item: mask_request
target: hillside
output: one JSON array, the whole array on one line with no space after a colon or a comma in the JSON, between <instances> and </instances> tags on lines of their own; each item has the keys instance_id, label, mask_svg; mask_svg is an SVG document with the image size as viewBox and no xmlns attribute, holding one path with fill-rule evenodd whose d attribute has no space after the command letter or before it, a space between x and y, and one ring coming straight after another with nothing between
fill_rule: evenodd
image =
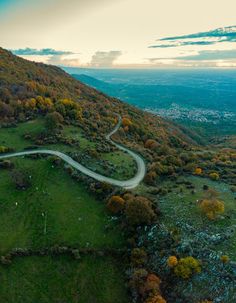
<instances>
[{"instance_id":1,"label":"hillside","mask_svg":"<svg viewBox=\"0 0 236 303\"><path fill-rule=\"evenodd\" d=\"M115 112L132 119L133 128L131 136L138 136L139 142L149 136L154 136L158 138L171 146L171 137L178 138L181 145L189 143L190 139L184 135L180 129L173 127L170 123L150 114L145 113L114 98L111 98L77 81L58 67L50 66L44 64L31 62L15 56L7 51L0 49L0 100L14 107L17 102L27 103L32 98L39 96L50 98L54 105L58 100L67 98L79 103L82 110L82 117L87 120L79 123L85 124L95 131L106 132L110 126L109 119L114 116Z\"/></svg>"},{"instance_id":2,"label":"hillside","mask_svg":"<svg viewBox=\"0 0 236 303\"><path fill-rule=\"evenodd\" d=\"M195 139L201 140L193 132L179 125L138 109L119 100L108 96L78 81L57 67L31 62L15 56L0 48L0 159L0 190L1 194L0 207L0 257L1 279L0 296L5 302L30 303L35 300L44 303L72 302L77 303L123 303L127 302L144 303L159 303L211 302L230 303L235 301L235 295L232 290L236 282L235 267L236 220L235 209L236 155L234 149L224 148L223 142L217 146L196 144ZM138 167L131 152L136 154L146 168L146 177L131 190L109 184L87 176L74 166L57 156L57 152L63 153L77 163L100 175L123 181L134 177ZM33 150L36 154L11 158L8 153L19 152ZM109 134L115 127L116 131L112 136L112 141L121 143L121 149L108 140ZM53 154L39 154L38 150L52 150ZM49 287L45 289L45 280ZM222 281L226 276L231 278Z\"/></svg>"}]
</instances>

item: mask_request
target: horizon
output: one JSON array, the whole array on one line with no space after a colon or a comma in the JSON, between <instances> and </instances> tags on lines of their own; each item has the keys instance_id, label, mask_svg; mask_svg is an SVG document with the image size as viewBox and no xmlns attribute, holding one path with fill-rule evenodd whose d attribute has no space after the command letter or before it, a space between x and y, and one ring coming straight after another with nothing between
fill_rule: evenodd
<instances>
[{"instance_id":1,"label":"horizon","mask_svg":"<svg viewBox=\"0 0 236 303\"><path fill-rule=\"evenodd\" d=\"M136 2L135 0L121 0L113 1L103 0L71 1L69 6L66 0L44 0L39 3L35 0L31 1L27 0L12 1L0 0L0 27L1 43L3 47L24 58L34 61L60 66L87 68L147 69L192 68L236 68L236 29L234 12L236 7L235 1L231 0L216 3L212 0L201 0L197 3L193 0L182 0L175 3L170 1L154 0Z\"/></svg>"}]
</instances>

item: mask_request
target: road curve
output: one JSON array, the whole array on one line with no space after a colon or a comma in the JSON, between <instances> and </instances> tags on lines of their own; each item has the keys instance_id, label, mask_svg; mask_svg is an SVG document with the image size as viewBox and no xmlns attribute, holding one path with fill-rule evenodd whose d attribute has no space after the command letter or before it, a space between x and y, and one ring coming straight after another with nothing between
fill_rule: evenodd
<instances>
[{"instance_id":1,"label":"road curve","mask_svg":"<svg viewBox=\"0 0 236 303\"><path fill-rule=\"evenodd\" d=\"M121 117L118 115L118 122L114 129L105 137L111 144L115 146L119 149L123 151L128 153L135 161L137 165L137 170L136 175L132 178L128 180L123 181L104 176L93 171L89 169L77 162L67 155L61 152L52 150L44 149L31 150L0 155L0 160L14 157L18 157L27 155L42 154L52 155L57 156L77 170L90 177L98 181L103 182L120 187L127 189L131 189L137 187L143 179L145 175L146 171L146 166L142 157L125 147L119 144L114 142L110 137L117 132L121 125L122 121Z\"/></svg>"}]
</instances>

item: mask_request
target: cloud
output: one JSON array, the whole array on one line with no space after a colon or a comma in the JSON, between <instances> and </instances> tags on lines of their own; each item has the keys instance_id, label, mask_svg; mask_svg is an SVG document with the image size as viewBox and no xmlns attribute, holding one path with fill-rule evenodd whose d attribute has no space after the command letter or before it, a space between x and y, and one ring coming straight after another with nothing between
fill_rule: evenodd
<instances>
[{"instance_id":1,"label":"cloud","mask_svg":"<svg viewBox=\"0 0 236 303\"><path fill-rule=\"evenodd\" d=\"M81 64L79 58L70 58L70 56L65 56L64 54L62 55L54 55L47 59L46 63L49 64L61 66L65 66L72 67L80 66Z\"/></svg>"},{"instance_id":2,"label":"cloud","mask_svg":"<svg viewBox=\"0 0 236 303\"><path fill-rule=\"evenodd\" d=\"M61 51L49 48L39 49L27 48L23 48L25 49L19 49L11 50L13 54L21 56L41 56L58 55L70 55L75 53L68 51Z\"/></svg>"},{"instance_id":3,"label":"cloud","mask_svg":"<svg viewBox=\"0 0 236 303\"><path fill-rule=\"evenodd\" d=\"M207 61L226 60L236 60L236 49L234 50L206 50L198 51L197 54L188 55L184 56L173 57L169 58L148 58L149 62L154 62L162 60L170 60L185 61L189 60L190 61Z\"/></svg>"},{"instance_id":4,"label":"cloud","mask_svg":"<svg viewBox=\"0 0 236 303\"><path fill-rule=\"evenodd\" d=\"M185 56L179 57L174 58L174 59L183 60L223 60L236 59L236 50L211 50L207 51L199 51L198 54L194 55Z\"/></svg>"},{"instance_id":5,"label":"cloud","mask_svg":"<svg viewBox=\"0 0 236 303\"><path fill-rule=\"evenodd\" d=\"M113 64L122 54L122 52L120 51L111 51L107 52L97 51L92 57L90 64L90 66L97 67L109 67L113 66Z\"/></svg>"},{"instance_id":6,"label":"cloud","mask_svg":"<svg viewBox=\"0 0 236 303\"><path fill-rule=\"evenodd\" d=\"M186 35L167 37L160 39L157 40L159 44L150 46L150 48L162 48L175 47L191 45L212 45L217 43L228 42L236 42L236 26L231 26L227 27L224 27L209 31Z\"/></svg>"}]
</instances>

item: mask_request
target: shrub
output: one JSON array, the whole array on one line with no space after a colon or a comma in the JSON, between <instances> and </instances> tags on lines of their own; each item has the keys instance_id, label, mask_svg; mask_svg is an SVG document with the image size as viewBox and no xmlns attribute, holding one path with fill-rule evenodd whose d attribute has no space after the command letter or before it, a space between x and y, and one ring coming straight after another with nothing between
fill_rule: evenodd
<instances>
[{"instance_id":1,"label":"shrub","mask_svg":"<svg viewBox=\"0 0 236 303\"><path fill-rule=\"evenodd\" d=\"M46 119L46 125L47 129L49 129L51 131L56 129L62 124L64 120L63 116L59 113L55 111L56 112L54 112L47 114Z\"/></svg>"},{"instance_id":2,"label":"shrub","mask_svg":"<svg viewBox=\"0 0 236 303\"><path fill-rule=\"evenodd\" d=\"M160 293L160 287L161 281L159 277L154 274L148 274L148 275L144 284L141 290L142 295L146 295L151 296L159 295Z\"/></svg>"},{"instance_id":3,"label":"shrub","mask_svg":"<svg viewBox=\"0 0 236 303\"><path fill-rule=\"evenodd\" d=\"M178 260L177 260L176 256L170 256L167 260L167 264L170 268L174 267L178 264Z\"/></svg>"},{"instance_id":4,"label":"shrub","mask_svg":"<svg viewBox=\"0 0 236 303\"><path fill-rule=\"evenodd\" d=\"M141 266L145 264L147 260L147 254L144 249L138 248L134 248L131 253L131 262L133 266L137 267Z\"/></svg>"},{"instance_id":5,"label":"shrub","mask_svg":"<svg viewBox=\"0 0 236 303\"><path fill-rule=\"evenodd\" d=\"M178 262L178 263L174 268L174 273L178 276L184 279L187 279L195 273L197 273L201 272L200 262L196 259L192 257L184 257L186 258L181 258Z\"/></svg>"},{"instance_id":6,"label":"shrub","mask_svg":"<svg viewBox=\"0 0 236 303\"><path fill-rule=\"evenodd\" d=\"M129 126L128 127L132 125L132 124L131 120L127 118L123 118L122 121L122 125L125 127Z\"/></svg>"},{"instance_id":7,"label":"shrub","mask_svg":"<svg viewBox=\"0 0 236 303\"><path fill-rule=\"evenodd\" d=\"M120 212L124 209L125 201L122 197L118 196L112 196L109 200L107 204L108 209L114 214L118 214Z\"/></svg>"},{"instance_id":8,"label":"shrub","mask_svg":"<svg viewBox=\"0 0 236 303\"><path fill-rule=\"evenodd\" d=\"M29 178L24 172L18 170L14 170L13 172L12 170L11 177L14 184L17 189L24 190L30 187L31 185Z\"/></svg>"},{"instance_id":9,"label":"shrub","mask_svg":"<svg viewBox=\"0 0 236 303\"><path fill-rule=\"evenodd\" d=\"M152 139L148 139L145 143L145 145L144 143L145 148L153 150L154 149L157 147L158 147L158 145L157 141L156 141Z\"/></svg>"},{"instance_id":10,"label":"shrub","mask_svg":"<svg viewBox=\"0 0 236 303\"><path fill-rule=\"evenodd\" d=\"M160 295L154 295L156 296L152 296L148 298L145 302L146 303L166 303L166 300Z\"/></svg>"},{"instance_id":11,"label":"shrub","mask_svg":"<svg viewBox=\"0 0 236 303\"><path fill-rule=\"evenodd\" d=\"M197 175L201 175L202 173L202 169L198 167L199 168L196 168L194 173Z\"/></svg>"},{"instance_id":12,"label":"shrub","mask_svg":"<svg viewBox=\"0 0 236 303\"><path fill-rule=\"evenodd\" d=\"M145 182L149 185L154 185L156 177L157 177L157 175L155 171L151 171L147 173L145 177Z\"/></svg>"},{"instance_id":13,"label":"shrub","mask_svg":"<svg viewBox=\"0 0 236 303\"><path fill-rule=\"evenodd\" d=\"M149 224L154 220L155 216L155 214L152 208L151 201L144 197L138 196L139 197L135 197L132 199L127 200L125 208L125 215L127 220L130 225L134 225Z\"/></svg>"},{"instance_id":14,"label":"shrub","mask_svg":"<svg viewBox=\"0 0 236 303\"><path fill-rule=\"evenodd\" d=\"M224 264L229 262L230 258L229 260L229 256L225 255L222 255L220 259L221 259L222 263L224 263Z\"/></svg>"},{"instance_id":15,"label":"shrub","mask_svg":"<svg viewBox=\"0 0 236 303\"><path fill-rule=\"evenodd\" d=\"M218 195L218 193L216 191L212 190L208 190L205 195L205 198L200 202L200 206L201 210L205 213L208 218L212 220L216 218L217 216L218 215L224 212L224 203L221 201L217 199Z\"/></svg>"},{"instance_id":16,"label":"shrub","mask_svg":"<svg viewBox=\"0 0 236 303\"><path fill-rule=\"evenodd\" d=\"M217 172L213 172L209 174L209 176L212 180L216 181L219 180L220 177L218 173Z\"/></svg>"}]
</instances>

